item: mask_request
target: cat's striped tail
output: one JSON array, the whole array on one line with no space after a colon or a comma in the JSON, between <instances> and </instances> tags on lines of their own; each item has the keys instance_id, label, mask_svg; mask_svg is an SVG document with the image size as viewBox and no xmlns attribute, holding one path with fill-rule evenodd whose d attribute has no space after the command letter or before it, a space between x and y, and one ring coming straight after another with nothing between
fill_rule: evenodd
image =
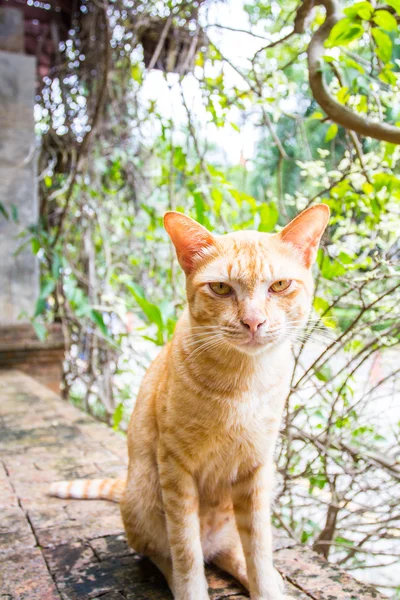
<instances>
[{"instance_id":1,"label":"cat's striped tail","mask_svg":"<svg viewBox=\"0 0 400 600\"><path fill-rule=\"evenodd\" d=\"M119 503L122 498L126 484L126 480L122 478L117 479L104 479L63 481L51 484L49 491L49 495L61 498L90 499L103 499Z\"/></svg>"}]
</instances>

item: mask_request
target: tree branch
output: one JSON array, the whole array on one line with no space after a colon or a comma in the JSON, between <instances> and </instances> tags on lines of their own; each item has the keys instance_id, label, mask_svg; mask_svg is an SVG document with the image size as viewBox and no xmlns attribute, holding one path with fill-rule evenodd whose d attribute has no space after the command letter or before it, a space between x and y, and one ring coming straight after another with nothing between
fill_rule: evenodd
<instances>
[{"instance_id":1,"label":"tree branch","mask_svg":"<svg viewBox=\"0 0 400 600\"><path fill-rule=\"evenodd\" d=\"M99 122L107 91L110 56L110 36L107 9L107 5L101 12L104 25L104 47L103 74L91 123L90 128L86 133L78 149L76 160L67 191L66 192L66 197L62 213L59 221L58 228L51 245L54 249L62 232L64 222L72 196L75 183L79 170L82 159L87 152L90 141Z\"/></svg>"},{"instance_id":2,"label":"tree branch","mask_svg":"<svg viewBox=\"0 0 400 600\"><path fill-rule=\"evenodd\" d=\"M306 20L314 6L319 5L324 6L326 10L326 18L324 23L314 34L309 44L307 53L308 57L309 81L312 93L314 98L329 117L333 121L342 126L359 134L395 144L400 144L400 128L385 123L375 122L364 118L338 102L331 94L328 87L325 83L321 67L321 61L325 51L324 43L327 39L333 27L342 18L337 0L304 0L297 13L295 21L295 33L304 33Z\"/></svg>"}]
</instances>

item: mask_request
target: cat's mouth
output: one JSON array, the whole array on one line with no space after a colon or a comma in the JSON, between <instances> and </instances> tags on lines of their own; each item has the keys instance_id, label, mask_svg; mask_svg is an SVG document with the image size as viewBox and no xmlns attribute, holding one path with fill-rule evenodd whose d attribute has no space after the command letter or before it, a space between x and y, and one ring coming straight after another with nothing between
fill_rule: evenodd
<instances>
[{"instance_id":1,"label":"cat's mouth","mask_svg":"<svg viewBox=\"0 0 400 600\"><path fill-rule=\"evenodd\" d=\"M252 353L257 350L259 351L270 346L274 345L285 336L281 334L261 334L263 335L257 334L250 335L244 339L242 338L234 340L230 340L236 348L244 352Z\"/></svg>"}]
</instances>

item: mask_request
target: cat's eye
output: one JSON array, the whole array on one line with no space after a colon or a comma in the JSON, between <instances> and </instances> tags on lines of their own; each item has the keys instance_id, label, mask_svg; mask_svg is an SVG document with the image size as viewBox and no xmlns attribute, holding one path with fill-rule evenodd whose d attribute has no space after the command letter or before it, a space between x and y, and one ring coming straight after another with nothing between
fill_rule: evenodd
<instances>
[{"instance_id":1,"label":"cat's eye","mask_svg":"<svg viewBox=\"0 0 400 600\"><path fill-rule=\"evenodd\" d=\"M279 280L272 284L269 289L274 292L277 293L282 292L288 289L293 281L286 279L283 280Z\"/></svg>"},{"instance_id":2,"label":"cat's eye","mask_svg":"<svg viewBox=\"0 0 400 600\"><path fill-rule=\"evenodd\" d=\"M232 288L228 284L221 282L211 282L213 283L209 283L209 286L212 291L216 294L220 296L229 296L232 292Z\"/></svg>"}]
</instances>

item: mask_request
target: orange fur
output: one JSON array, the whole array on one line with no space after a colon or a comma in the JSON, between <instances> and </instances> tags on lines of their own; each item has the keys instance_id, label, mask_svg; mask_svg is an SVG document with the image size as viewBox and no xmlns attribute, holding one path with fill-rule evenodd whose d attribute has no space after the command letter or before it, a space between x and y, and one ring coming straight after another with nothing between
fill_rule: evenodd
<instances>
[{"instance_id":1,"label":"orange fur","mask_svg":"<svg viewBox=\"0 0 400 600\"><path fill-rule=\"evenodd\" d=\"M138 551L149 556L165 575L177 600L208 600L207 584L204 573L204 560L213 562L230 573L249 588L252 600L282 600L286 598L280 577L273 567L270 516L270 506L274 477L273 454L285 400L287 396L292 362L291 338L306 322L310 308L313 288L310 267L329 216L328 207L320 204L301 214L279 234L270 235L257 232L239 232L223 236L214 236L192 220L178 213L166 213L165 224L187 278L188 305L178 323L172 341L164 348L148 370L140 390L128 433L129 466L126 486L121 503L121 511L129 543ZM225 297L217 296L208 285L214 282L226 283L233 291ZM292 280L286 291L274 293L270 286L280 280Z\"/></svg>"},{"instance_id":2,"label":"orange fur","mask_svg":"<svg viewBox=\"0 0 400 600\"><path fill-rule=\"evenodd\" d=\"M66 482L57 482L52 484L49 491L50 495L62 498L93 499L102 499L119 502L122 498L126 484L125 479L99 479L95 480L78 480Z\"/></svg>"}]
</instances>

